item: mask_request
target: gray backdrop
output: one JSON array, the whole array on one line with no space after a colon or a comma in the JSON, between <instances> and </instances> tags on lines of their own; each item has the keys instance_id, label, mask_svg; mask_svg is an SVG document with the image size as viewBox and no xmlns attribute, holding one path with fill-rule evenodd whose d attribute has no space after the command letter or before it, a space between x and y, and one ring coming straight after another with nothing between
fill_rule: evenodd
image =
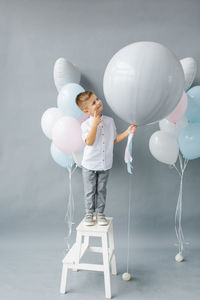
<instances>
[{"instance_id":1,"label":"gray backdrop","mask_svg":"<svg viewBox=\"0 0 200 300\"><path fill-rule=\"evenodd\" d=\"M53 68L55 60L60 57L65 57L79 67L82 73L81 85L86 89L93 89L104 102L104 113L114 118L119 133L126 129L128 125L113 114L105 101L102 84L104 71L108 62L115 52L124 46L133 42L147 40L162 43L172 50L179 59L190 56L195 58L199 67L200 23L199 17L200 7L200 0L101 0L56 0L15 0L0 0L0 83L1 107L0 112L1 124L0 137L1 207L0 211L1 237L1 262L0 283L2 299L73 299L81 296L90 299L95 295L99 299L104 298L103 274L90 272L71 273L70 293L64 296L58 296L61 271L61 260L64 254L67 226L64 221L68 192L68 173L54 162L50 155L50 142L41 131L40 122L43 112L48 108L56 105L57 92L53 80ZM199 250L200 209L199 192L200 159L189 162L184 178L183 193L183 228L188 245L185 252L186 261L181 264L174 263L174 257L177 252L174 224L174 217L179 188L179 178L175 170L157 161L151 156L148 146L150 135L159 128L157 124L138 128L134 141L134 174L131 178L131 242L130 271L133 275L133 280L125 284L121 279L121 275L126 269L127 219L128 205L129 179L123 159L126 140L114 147L114 164L109 178L106 214L114 217L114 232L119 276L112 278L113 296L119 299L151 299L186 298L197 299L199 292L198 282L200 273ZM71 242L75 237L75 228L82 218L84 213L82 177L80 168L73 174L73 186L75 202L75 221ZM200 75L199 70L193 85L200 84Z\"/></svg>"}]
</instances>

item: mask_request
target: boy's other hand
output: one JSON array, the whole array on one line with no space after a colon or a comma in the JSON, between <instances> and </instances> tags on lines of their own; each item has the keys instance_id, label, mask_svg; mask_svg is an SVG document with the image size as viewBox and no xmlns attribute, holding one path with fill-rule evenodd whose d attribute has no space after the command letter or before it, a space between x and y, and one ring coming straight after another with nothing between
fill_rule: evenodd
<instances>
[{"instance_id":1,"label":"boy's other hand","mask_svg":"<svg viewBox=\"0 0 200 300\"><path fill-rule=\"evenodd\" d=\"M137 128L137 125L133 124L128 127L128 131L133 133L134 134Z\"/></svg>"}]
</instances>

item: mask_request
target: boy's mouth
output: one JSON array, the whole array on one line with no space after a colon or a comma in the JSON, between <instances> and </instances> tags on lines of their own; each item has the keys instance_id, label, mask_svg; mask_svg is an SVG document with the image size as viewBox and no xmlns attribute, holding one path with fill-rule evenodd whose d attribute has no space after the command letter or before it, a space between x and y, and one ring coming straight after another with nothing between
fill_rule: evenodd
<instances>
[{"instance_id":1,"label":"boy's mouth","mask_svg":"<svg viewBox=\"0 0 200 300\"><path fill-rule=\"evenodd\" d=\"M102 104L98 106L98 108L99 110L102 106Z\"/></svg>"}]
</instances>

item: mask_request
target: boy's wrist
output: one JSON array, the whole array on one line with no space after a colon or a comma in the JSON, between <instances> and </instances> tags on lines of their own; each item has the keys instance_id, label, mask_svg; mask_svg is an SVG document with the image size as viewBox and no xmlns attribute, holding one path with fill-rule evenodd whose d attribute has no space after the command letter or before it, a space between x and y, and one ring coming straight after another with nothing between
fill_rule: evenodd
<instances>
[{"instance_id":1,"label":"boy's wrist","mask_svg":"<svg viewBox=\"0 0 200 300\"><path fill-rule=\"evenodd\" d=\"M98 126L98 125L94 120L92 123L92 127L95 128L99 127Z\"/></svg>"}]
</instances>

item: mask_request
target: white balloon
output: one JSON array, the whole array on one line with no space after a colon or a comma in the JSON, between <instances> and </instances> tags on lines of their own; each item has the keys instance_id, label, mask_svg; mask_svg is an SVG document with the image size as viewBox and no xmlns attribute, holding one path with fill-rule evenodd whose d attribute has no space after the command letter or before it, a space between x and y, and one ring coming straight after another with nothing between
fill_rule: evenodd
<instances>
[{"instance_id":1,"label":"white balloon","mask_svg":"<svg viewBox=\"0 0 200 300\"><path fill-rule=\"evenodd\" d=\"M167 132L163 131L157 131L155 132L154 132L149 141L149 148L151 153L155 158L161 162L171 165L173 165L176 161L178 156L179 150L178 142L177 141L175 136Z\"/></svg>"},{"instance_id":2,"label":"white balloon","mask_svg":"<svg viewBox=\"0 0 200 300\"><path fill-rule=\"evenodd\" d=\"M77 67L72 64L72 63L68 61L64 58L61 58L57 59L54 65L54 79L55 85L58 91L59 92L63 86L69 83L75 83L79 84L80 82L81 74Z\"/></svg>"},{"instance_id":3,"label":"white balloon","mask_svg":"<svg viewBox=\"0 0 200 300\"><path fill-rule=\"evenodd\" d=\"M197 69L197 62L192 57L188 57L181 60L180 61L181 64L184 72L185 80L185 90L188 90L191 86L193 82L196 75Z\"/></svg>"},{"instance_id":4,"label":"white balloon","mask_svg":"<svg viewBox=\"0 0 200 300\"><path fill-rule=\"evenodd\" d=\"M42 116L41 121L41 127L45 135L50 139L52 139L52 130L57 120L61 118L62 116L60 112L57 107L54 107L47 109Z\"/></svg>"},{"instance_id":5,"label":"white balloon","mask_svg":"<svg viewBox=\"0 0 200 300\"><path fill-rule=\"evenodd\" d=\"M171 122L166 119L164 119L160 121L159 120L159 124L160 130L162 130L170 133L177 137L179 136L179 134L183 128L187 126L188 125L188 121L186 117L185 116L175 124Z\"/></svg>"},{"instance_id":6,"label":"white balloon","mask_svg":"<svg viewBox=\"0 0 200 300\"><path fill-rule=\"evenodd\" d=\"M179 61L172 52L162 45L154 42L136 42L138 43L131 44L118 51L112 58L108 64L105 71L103 83L105 97L112 110L122 119L131 124L134 123L138 125L141 125L153 123L162 119L169 115L176 107L182 95L184 87L184 75L183 70Z\"/></svg>"},{"instance_id":7,"label":"white balloon","mask_svg":"<svg viewBox=\"0 0 200 300\"><path fill-rule=\"evenodd\" d=\"M81 166L83 158L83 156L85 145L83 145L81 149L78 151L72 153L74 160L77 165L77 166L81 168L83 166Z\"/></svg>"}]
</instances>

